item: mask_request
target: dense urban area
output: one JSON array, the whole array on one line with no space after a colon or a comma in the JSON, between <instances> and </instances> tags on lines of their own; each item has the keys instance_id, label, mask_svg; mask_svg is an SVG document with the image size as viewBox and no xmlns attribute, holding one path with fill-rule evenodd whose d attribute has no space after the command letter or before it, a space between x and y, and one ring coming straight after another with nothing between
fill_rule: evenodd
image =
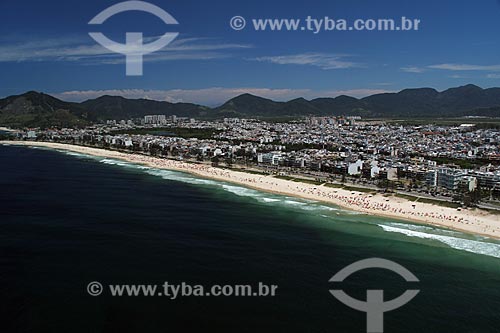
<instances>
[{"instance_id":1,"label":"dense urban area","mask_svg":"<svg viewBox=\"0 0 500 333\"><path fill-rule=\"evenodd\" d=\"M172 158L193 163L209 163L215 166L269 174L292 180L339 186L358 190L391 192L419 200L436 200L444 203L491 208L500 208L500 138L498 129L482 127L466 123L454 126L397 124L384 121L365 121L358 117L312 117L285 122L274 122L252 119L227 118L209 121L161 115L150 115L140 119L116 121L112 120L80 129L29 129L15 132L14 139L60 142L147 154L165 158Z\"/></svg>"}]
</instances>

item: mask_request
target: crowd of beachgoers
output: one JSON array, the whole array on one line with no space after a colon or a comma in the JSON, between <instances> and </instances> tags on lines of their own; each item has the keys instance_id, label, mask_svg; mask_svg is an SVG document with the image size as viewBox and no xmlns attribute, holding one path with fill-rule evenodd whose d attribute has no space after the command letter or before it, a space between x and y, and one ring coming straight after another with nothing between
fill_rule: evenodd
<instances>
[{"instance_id":1,"label":"crowd of beachgoers","mask_svg":"<svg viewBox=\"0 0 500 333\"><path fill-rule=\"evenodd\" d=\"M424 203L415 202L392 196L385 196L381 194L371 194L363 192L350 191L339 188L328 187L324 185L316 185L277 178L269 175L252 174L239 171L218 168L203 164L187 163L174 160L161 159L145 156L137 156L137 162L160 168L171 169L192 173L199 176L237 183L257 189L331 203L346 208L371 214L407 219L460 229L466 229L468 225L476 230L480 228L481 234L495 234L500 235L500 220L494 225L483 222L484 216L473 214L470 211L445 207Z\"/></svg>"},{"instance_id":2,"label":"crowd of beachgoers","mask_svg":"<svg viewBox=\"0 0 500 333\"><path fill-rule=\"evenodd\" d=\"M490 236L500 238L500 215L496 215L475 209L459 209L414 201L394 196L353 191L341 188L305 183L273 177L273 176L219 168L204 164L190 163L177 160L159 158L136 154L127 154L108 150L63 144L40 142L33 142L32 145L42 146L55 149L61 149L91 155L125 160L129 162L141 164L156 168L187 172L197 176L229 182L264 191L316 200L340 206L345 208L370 214L420 222L442 226L473 233ZM27 141L18 144L30 145Z\"/></svg>"}]
</instances>

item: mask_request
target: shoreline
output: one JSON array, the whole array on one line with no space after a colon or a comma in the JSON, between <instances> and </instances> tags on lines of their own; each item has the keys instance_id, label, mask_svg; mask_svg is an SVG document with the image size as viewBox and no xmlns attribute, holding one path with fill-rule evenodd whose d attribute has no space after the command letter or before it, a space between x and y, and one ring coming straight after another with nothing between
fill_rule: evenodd
<instances>
[{"instance_id":1,"label":"shoreline","mask_svg":"<svg viewBox=\"0 0 500 333\"><path fill-rule=\"evenodd\" d=\"M500 239L500 215L495 215L479 209L459 211L455 209L427 203L416 202L393 196L386 197L381 194L373 194L298 182L276 178L268 175L262 175L218 168L199 164L193 164L175 160L158 158L145 155L126 153L98 148L48 142L14 141L0 141L0 144L23 146L35 146L68 151L106 158L112 158L156 168L185 172L199 177L228 182L261 191L313 200L335 205L350 210L377 216L390 218L451 229L471 234Z\"/></svg>"}]
</instances>

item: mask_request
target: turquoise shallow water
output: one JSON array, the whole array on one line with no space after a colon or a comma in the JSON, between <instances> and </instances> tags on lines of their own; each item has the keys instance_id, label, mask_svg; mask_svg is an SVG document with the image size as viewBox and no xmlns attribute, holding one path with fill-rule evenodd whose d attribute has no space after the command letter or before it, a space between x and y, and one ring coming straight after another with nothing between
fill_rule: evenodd
<instances>
[{"instance_id":1,"label":"turquoise shallow water","mask_svg":"<svg viewBox=\"0 0 500 333\"><path fill-rule=\"evenodd\" d=\"M340 269L357 260L373 257L390 259L404 265L420 279L420 294L406 306L386 315L386 332L435 332L447 330L457 332L496 332L500 319L500 243L494 240L453 231L360 214L317 202L266 193L227 183L198 178L179 172L154 169L115 160L40 149L0 147L1 221L1 251L6 254L0 262L3 299L7 300L2 309L9 319L6 327L20 330L77 331L162 331L166 327L181 327L186 331L197 330L201 327L232 331L362 332L365 324L364 315L339 303L327 291L333 287L327 280ZM85 291L86 283L95 280L108 283L155 283L166 280L196 282L204 284L268 282L279 285L279 294L273 298L186 298L174 301L157 298L137 298L89 297ZM368 270L358 273L341 286L354 297L364 299L366 289L383 288L388 298L398 297L409 286L399 277L384 270Z\"/></svg>"}]
</instances>

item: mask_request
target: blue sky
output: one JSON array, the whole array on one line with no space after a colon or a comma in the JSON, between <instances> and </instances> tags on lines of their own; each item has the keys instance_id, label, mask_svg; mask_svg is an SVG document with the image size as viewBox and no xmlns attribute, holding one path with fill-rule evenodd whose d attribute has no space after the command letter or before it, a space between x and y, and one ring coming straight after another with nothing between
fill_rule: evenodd
<instances>
[{"instance_id":1,"label":"blue sky","mask_svg":"<svg viewBox=\"0 0 500 333\"><path fill-rule=\"evenodd\" d=\"M1 76L0 97L32 90L42 91L67 100L79 101L105 94L121 95L126 97L191 102L215 105L241 93L248 92L278 100L285 100L301 96L308 98L346 94L359 97L379 92L394 91L410 87L433 87L439 90L470 83L485 87L500 86L500 4L498 0L424 1L387 0L313 1L233 1L153 0L149 2L163 8L178 21L179 25L167 25L151 14L135 11L118 14L96 28L111 39L124 43L126 32L137 31L148 37L160 36L166 32L179 32L177 39L161 51L144 57L144 75L140 77L126 77L124 56L112 53L99 46L87 33L97 29L86 24L100 11L121 1L95 0L80 1L64 0L1 0L0 5L1 20L0 25L0 66ZM401 16L421 20L419 31L322 31L316 34L310 31L255 31L250 20L271 18L304 20L308 16L319 19L326 17L345 20L391 18L399 22ZM247 21L246 29L238 31L232 30L228 22L234 15L242 15Z\"/></svg>"}]
</instances>

